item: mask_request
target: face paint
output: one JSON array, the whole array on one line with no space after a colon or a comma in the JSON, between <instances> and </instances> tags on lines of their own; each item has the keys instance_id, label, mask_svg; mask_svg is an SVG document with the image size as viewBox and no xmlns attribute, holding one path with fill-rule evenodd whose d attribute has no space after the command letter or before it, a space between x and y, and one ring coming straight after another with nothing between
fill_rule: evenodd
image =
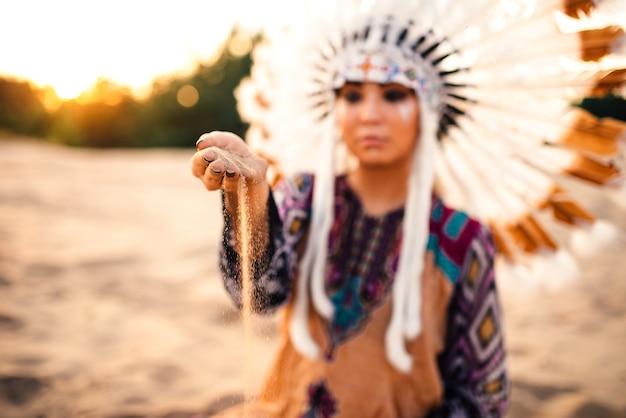
<instances>
[{"instance_id":1,"label":"face paint","mask_svg":"<svg viewBox=\"0 0 626 418\"><path fill-rule=\"evenodd\" d=\"M411 104L407 102L406 103L402 103L398 104L398 111L400 115L400 117L404 123L409 123L412 118L414 118L415 109L414 105Z\"/></svg>"}]
</instances>

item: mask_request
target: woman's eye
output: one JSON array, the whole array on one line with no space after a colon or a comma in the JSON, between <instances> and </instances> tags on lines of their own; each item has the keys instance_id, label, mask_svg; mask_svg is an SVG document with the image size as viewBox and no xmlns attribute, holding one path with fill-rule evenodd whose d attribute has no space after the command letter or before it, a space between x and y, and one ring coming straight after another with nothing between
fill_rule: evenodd
<instances>
[{"instance_id":1,"label":"woman's eye","mask_svg":"<svg viewBox=\"0 0 626 418\"><path fill-rule=\"evenodd\" d=\"M359 102L362 98L362 96L360 92L352 90L348 90L343 92L342 96L347 102L351 103L355 103Z\"/></svg>"},{"instance_id":2,"label":"woman's eye","mask_svg":"<svg viewBox=\"0 0 626 418\"><path fill-rule=\"evenodd\" d=\"M397 89L390 89L386 91L385 91L383 95L384 99L389 102L398 102L403 100L408 97L408 93L406 91Z\"/></svg>"}]
</instances>

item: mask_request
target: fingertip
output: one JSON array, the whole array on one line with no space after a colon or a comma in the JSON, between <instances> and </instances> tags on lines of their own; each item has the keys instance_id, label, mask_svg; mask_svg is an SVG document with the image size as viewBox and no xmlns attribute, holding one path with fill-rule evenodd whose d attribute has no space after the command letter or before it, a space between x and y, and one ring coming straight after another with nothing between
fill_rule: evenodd
<instances>
[{"instance_id":1,"label":"fingertip","mask_svg":"<svg viewBox=\"0 0 626 418\"><path fill-rule=\"evenodd\" d=\"M210 172L214 175L216 176L220 176L222 175L222 171L221 168L216 165L215 165L208 167Z\"/></svg>"},{"instance_id":2,"label":"fingertip","mask_svg":"<svg viewBox=\"0 0 626 418\"><path fill-rule=\"evenodd\" d=\"M190 170L193 176L200 178L204 175L204 170L201 170L198 163L197 158L197 154L191 158L190 166Z\"/></svg>"},{"instance_id":3,"label":"fingertip","mask_svg":"<svg viewBox=\"0 0 626 418\"><path fill-rule=\"evenodd\" d=\"M226 169L224 174L225 174L223 182L224 190L231 192L237 192L239 185L239 173L235 171L230 169Z\"/></svg>"},{"instance_id":4,"label":"fingertip","mask_svg":"<svg viewBox=\"0 0 626 418\"><path fill-rule=\"evenodd\" d=\"M230 168L227 168L224 173L225 175L225 180L229 182L234 184L238 182L239 176L240 176L238 172Z\"/></svg>"},{"instance_id":5,"label":"fingertip","mask_svg":"<svg viewBox=\"0 0 626 418\"><path fill-rule=\"evenodd\" d=\"M197 150L200 150L205 148L209 146L205 140L212 134L210 133L205 133L200 136L195 145Z\"/></svg>"},{"instance_id":6,"label":"fingertip","mask_svg":"<svg viewBox=\"0 0 626 418\"><path fill-rule=\"evenodd\" d=\"M228 167L225 171L225 175L230 179L235 178L237 173L233 170L229 168Z\"/></svg>"}]
</instances>

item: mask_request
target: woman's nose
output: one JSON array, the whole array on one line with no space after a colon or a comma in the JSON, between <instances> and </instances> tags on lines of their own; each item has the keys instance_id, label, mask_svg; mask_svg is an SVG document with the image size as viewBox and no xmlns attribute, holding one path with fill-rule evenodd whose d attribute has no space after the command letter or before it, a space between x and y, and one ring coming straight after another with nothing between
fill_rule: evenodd
<instances>
[{"instance_id":1,"label":"woman's nose","mask_svg":"<svg viewBox=\"0 0 626 418\"><path fill-rule=\"evenodd\" d=\"M361 104L360 115L362 120L367 121L374 121L380 118L380 110L381 101L380 97L376 94L372 92L367 92L364 96Z\"/></svg>"}]
</instances>

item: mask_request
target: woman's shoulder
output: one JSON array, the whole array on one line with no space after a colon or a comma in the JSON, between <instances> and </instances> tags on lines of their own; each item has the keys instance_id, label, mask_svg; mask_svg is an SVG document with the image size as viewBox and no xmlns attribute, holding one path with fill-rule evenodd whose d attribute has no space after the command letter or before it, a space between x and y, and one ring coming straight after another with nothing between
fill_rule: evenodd
<instances>
[{"instance_id":1,"label":"woman's shoulder","mask_svg":"<svg viewBox=\"0 0 626 418\"><path fill-rule=\"evenodd\" d=\"M430 233L428 245L429 249L434 252L437 265L445 272L452 282L456 282L467 261L478 251L489 257L493 256L495 250L489 228L478 220L472 217L465 212L448 206L439 198L434 195L431 212L430 225Z\"/></svg>"},{"instance_id":2,"label":"woman's shoulder","mask_svg":"<svg viewBox=\"0 0 626 418\"><path fill-rule=\"evenodd\" d=\"M431 208L430 227L431 233L445 236L460 244L464 241L460 239L464 237L474 236L477 234L484 233L486 228L485 225L465 212L448 206L438 196L433 196Z\"/></svg>"},{"instance_id":3,"label":"woman's shoulder","mask_svg":"<svg viewBox=\"0 0 626 418\"><path fill-rule=\"evenodd\" d=\"M306 199L310 199L312 195L315 179L315 175L310 172L300 172L280 177L278 181L277 180L272 188L274 195L300 196ZM343 193L348 188L346 175L343 174L335 176L335 195Z\"/></svg>"},{"instance_id":4,"label":"woman's shoulder","mask_svg":"<svg viewBox=\"0 0 626 418\"><path fill-rule=\"evenodd\" d=\"M309 173L299 173L282 177L272 186L272 196L277 205L282 216L284 212L293 209L303 210L309 207L312 202L313 180L313 175Z\"/></svg>"},{"instance_id":5,"label":"woman's shoulder","mask_svg":"<svg viewBox=\"0 0 626 418\"><path fill-rule=\"evenodd\" d=\"M275 183L272 188L273 194L303 195L310 194L313 188L313 184L314 178L313 174L304 172L300 173L296 173L281 177Z\"/></svg>"}]
</instances>

